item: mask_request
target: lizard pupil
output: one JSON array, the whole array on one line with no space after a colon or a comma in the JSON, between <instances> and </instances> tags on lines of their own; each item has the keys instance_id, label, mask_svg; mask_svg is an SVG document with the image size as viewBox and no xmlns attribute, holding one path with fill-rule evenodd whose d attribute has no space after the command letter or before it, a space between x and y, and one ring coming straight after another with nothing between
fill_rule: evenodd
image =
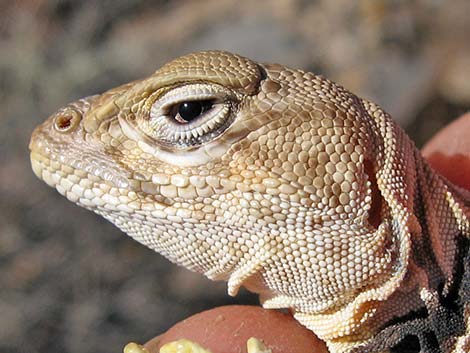
<instances>
[{"instance_id":1,"label":"lizard pupil","mask_svg":"<svg viewBox=\"0 0 470 353\"><path fill-rule=\"evenodd\" d=\"M212 105L210 101L189 101L183 102L178 106L178 114L180 119L176 119L182 123L187 123L193 120L209 109Z\"/></svg>"}]
</instances>

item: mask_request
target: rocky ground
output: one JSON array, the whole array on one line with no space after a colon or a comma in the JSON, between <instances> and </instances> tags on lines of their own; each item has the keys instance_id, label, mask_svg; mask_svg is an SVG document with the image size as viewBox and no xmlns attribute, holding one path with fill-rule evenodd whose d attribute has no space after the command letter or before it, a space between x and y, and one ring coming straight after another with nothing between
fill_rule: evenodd
<instances>
[{"instance_id":1,"label":"rocky ground","mask_svg":"<svg viewBox=\"0 0 470 353\"><path fill-rule=\"evenodd\" d=\"M145 76L173 57L199 49L228 49L261 61L278 62L324 74L363 96L380 103L402 124L420 145L444 124L470 108L470 1L421 0L413 1L336 0L310 1L297 0L237 1L233 0L175 1L114 0L102 1L23 1L0 2L0 225L0 351L5 353L20 352L81 352L119 352L128 340L144 341L192 313L226 303L257 303L256 297L245 292L235 299L227 297L224 284L216 284L178 268L125 236L104 220L73 205L35 178L30 169L27 145L32 129L60 106L80 97L96 93L133 79Z\"/></svg>"}]
</instances>

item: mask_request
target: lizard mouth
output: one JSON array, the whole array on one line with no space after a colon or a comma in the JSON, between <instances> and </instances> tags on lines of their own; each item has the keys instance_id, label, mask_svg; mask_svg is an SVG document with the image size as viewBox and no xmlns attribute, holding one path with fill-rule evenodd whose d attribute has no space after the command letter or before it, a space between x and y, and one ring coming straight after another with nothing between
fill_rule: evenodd
<instances>
[{"instance_id":1,"label":"lizard mouth","mask_svg":"<svg viewBox=\"0 0 470 353\"><path fill-rule=\"evenodd\" d=\"M123 190L130 190L130 185L128 179L118 175L113 175L108 171L103 168L84 168L83 163L80 159L72 160L68 160L67 163L47 157L42 154L35 151L31 151L30 156L31 164L33 171L37 177L55 189L69 200L89 209L94 209L98 206L105 203L98 201L103 199L114 190L116 194L124 194ZM112 202L111 198L107 202Z\"/></svg>"},{"instance_id":2,"label":"lizard mouth","mask_svg":"<svg viewBox=\"0 0 470 353\"><path fill-rule=\"evenodd\" d=\"M86 208L94 210L103 207L109 210L123 208L123 204L134 205L126 211L132 212L141 208L143 203L152 203L167 207L174 203L171 199L159 194L143 194L143 182L119 173L110 165L109 166L96 156L78 156L72 159L62 155L57 158L52 158L40 152L32 150L30 154L31 166L35 175L68 199Z\"/></svg>"}]
</instances>

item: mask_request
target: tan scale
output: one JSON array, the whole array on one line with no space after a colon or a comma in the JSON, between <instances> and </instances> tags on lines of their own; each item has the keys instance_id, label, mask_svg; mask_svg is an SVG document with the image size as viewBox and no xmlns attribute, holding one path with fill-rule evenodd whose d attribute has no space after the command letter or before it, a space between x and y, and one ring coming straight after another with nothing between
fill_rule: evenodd
<instances>
[{"instance_id":1,"label":"tan scale","mask_svg":"<svg viewBox=\"0 0 470 353\"><path fill-rule=\"evenodd\" d=\"M33 170L38 176L72 201L105 217L138 241L160 253L172 261L216 280L228 281L228 293L235 296L241 285L259 294L265 308L290 308L298 320L325 341L332 353L369 352L389 352L404 345L422 352L462 352L468 345L469 277L469 194L450 184L431 170L406 135L380 107L360 98L321 76L275 64L261 64L227 52L209 51L190 54L168 63L149 77L70 104L60 110L35 130L30 145Z\"/></svg>"}]
</instances>

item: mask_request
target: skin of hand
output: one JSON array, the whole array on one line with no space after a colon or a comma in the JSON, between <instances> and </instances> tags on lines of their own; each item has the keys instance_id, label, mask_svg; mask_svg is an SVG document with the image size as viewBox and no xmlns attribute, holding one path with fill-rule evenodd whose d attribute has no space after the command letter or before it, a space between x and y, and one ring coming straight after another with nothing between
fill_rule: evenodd
<instances>
[{"instance_id":1,"label":"skin of hand","mask_svg":"<svg viewBox=\"0 0 470 353\"><path fill-rule=\"evenodd\" d=\"M252 306L231 306L229 307L218 307L193 316L173 326L165 333L154 338L145 344L146 349L151 353L158 353L161 346L166 343L184 337L199 343L213 352L236 353L242 347L246 346L247 338L254 336L262 339L268 348L272 349L272 353L289 352L295 353L298 348L299 352L328 353L326 345L311 332L297 323L291 316L274 311ZM455 184L470 190L470 140L468 136L470 132L470 111L443 129L426 144L422 150L423 154L437 171ZM285 331L289 331L289 336L285 335Z\"/></svg>"},{"instance_id":2,"label":"skin of hand","mask_svg":"<svg viewBox=\"0 0 470 353\"><path fill-rule=\"evenodd\" d=\"M255 337L263 343L268 352L275 353L328 353L326 345L309 330L298 323L291 315L275 310L268 310L257 306L233 305L219 307L196 314L176 324L166 332L154 338L145 344L145 348L151 353L159 353L161 347L167 343L176 341L183 338L196 343L213 353L235 353L246 352L247 342L251 337Z\"/></svg>"},{"instance_id":3,"label":"skin of hand","mask_svg":"<svg viewBox=\"0 0 470 353\"><path fill-rule=\"evenodd\" d=\"M423 147L422 152L425 157L434 169L453 183L470 191L470 111L440 131Z\"/></svg>"}]
</instances>

